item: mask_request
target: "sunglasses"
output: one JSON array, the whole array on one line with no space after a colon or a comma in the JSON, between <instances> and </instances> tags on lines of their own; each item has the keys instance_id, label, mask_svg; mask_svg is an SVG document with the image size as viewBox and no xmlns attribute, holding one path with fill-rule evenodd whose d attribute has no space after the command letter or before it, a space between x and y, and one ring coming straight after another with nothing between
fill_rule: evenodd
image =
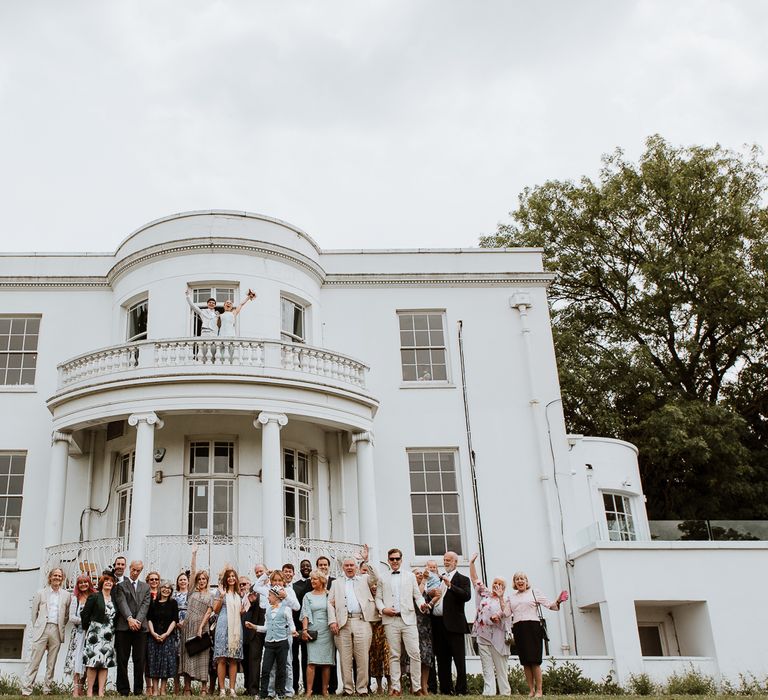
<instances>
[{"instance_id":1,"label":"sunglasses","mask_svg":"<svg viewBox=\"0 0 768 700\"><path fill-rule=\"evenodd\" d=\"M389 561L401 561L401 557L389 557Z\"/></svg>"},{"instance_id":2,"label":"sunglasses","mask_svg":"<svg viewBox=\"0 0 768 700\"><path fill-rule=\"evenodd\" d=\"M159 578L150 578L146 580L149 582L158 582L159 580Z\"/></svg>"}]
</instances>

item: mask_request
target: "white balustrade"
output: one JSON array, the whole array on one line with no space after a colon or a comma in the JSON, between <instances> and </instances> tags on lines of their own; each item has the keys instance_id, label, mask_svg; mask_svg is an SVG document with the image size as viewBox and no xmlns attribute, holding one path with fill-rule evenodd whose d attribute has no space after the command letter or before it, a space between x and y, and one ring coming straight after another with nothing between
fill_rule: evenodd
<instances>
[{"instance_id":1,"label":"white balustrade","mask_svg":"<svg viewBox=\"0 0 768 700\"><path fill-rule=\"evenodd\" d=\"M89 540L83 542L65 543L45 548L45 574L57 567L63 569L65 576L64 586L71 590L74 586L77 577L82 574L89 575L95 584L100 574L108 567L112 565L116 556L124 553L124 543L121 537Z\"/></svg>"},{"instance_id":2,"label":"white balustrade","mask_svg":"<svg viewBox=\"0 0 768 700\"><path fill-rule=\"evenodd\" d=\"M197 337L133 342L100 350L80 356L59 365L59 389L66 388L77 383L104 378L117 379L120 373L136 370L161 370L171 368L190 368L194 372L204 372L211 368L219 374L223 368L252 369L256 375L261 370L277 369L303 374L313 377L324 377L361 388L365 387L366 365L338 353L305 345L269 340L234 338L210 338Z\"/></svg>"},{"instance_id":3,"label":"white balustrade","mask_svg":"<svg viewBox=\"0 0 768 700\"><path fill-rule=\"evenodd\" d=\"M331 562L331 573L336 576L341 575L343 559L348 558L358 558L361 551L361 544L327 540L305 538L290 536L285 539L285 552L287 560L293 563L298 571L299 564L302 559L309 559L313 565L313 569L318 556L326 556Z\"/></svg>"}]
</instances>

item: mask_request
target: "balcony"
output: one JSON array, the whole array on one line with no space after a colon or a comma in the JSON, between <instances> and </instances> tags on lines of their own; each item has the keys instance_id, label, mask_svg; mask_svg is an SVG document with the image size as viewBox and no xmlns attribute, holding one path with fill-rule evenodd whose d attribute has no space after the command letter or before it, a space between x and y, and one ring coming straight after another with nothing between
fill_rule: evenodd
<instances>
[{"instance_id":1,"label":"balcony","mask_svg":"<svg viewBox=\"0 0 768 700\"><path fill-rule=\"evenodd\" d=\"M58 390L47 402L57 430L72 430L127 417L133 412L150 410L177 413L196 411L235 413L254 411L254 400L259 405L345 429L368 430L379 403L366 389L367 366L358 360L327 349L267 339L186 337L130 342L86 353L58 365Z\"/></svg>"}]
</instances>

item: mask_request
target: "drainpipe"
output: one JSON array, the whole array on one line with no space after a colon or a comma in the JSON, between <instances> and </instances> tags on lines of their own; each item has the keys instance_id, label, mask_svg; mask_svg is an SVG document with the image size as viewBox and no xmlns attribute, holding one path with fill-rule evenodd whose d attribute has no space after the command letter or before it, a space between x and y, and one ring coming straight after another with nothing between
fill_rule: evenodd
<instances>
[{"instance_id":1,"label":"drainpipe","mask_svg":"<svg viewBox=\"0 0 768 700\"><path fill-rule=\"evenodd\" d=\"M517 310L520 318L523 341L524 362L527 372L529 395L529 403L534 432L536 437L540 479L542 483L547 519L547 527L550 543L552 571L556 594L563 588L561 574L562 562L558 554L563 548L563 543L558 541L556 524L555 501L553 491L552 472L556 467L550 458L548 439L536 375L531 362L532 355L528 311L532 307L531 295L526 292L517 292L509 298L510 307ZM558 613L557 617L561 641L561 650L564 655L569 655L570 651L564 615Z\"/></svg>"}]
</instances>

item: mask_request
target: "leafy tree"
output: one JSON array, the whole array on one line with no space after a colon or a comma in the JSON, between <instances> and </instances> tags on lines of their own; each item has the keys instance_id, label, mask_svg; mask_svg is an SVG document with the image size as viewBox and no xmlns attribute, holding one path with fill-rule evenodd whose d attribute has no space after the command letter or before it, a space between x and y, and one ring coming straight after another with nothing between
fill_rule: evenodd
<instances>
[{"instance_id":1,"label":"leafy tree","mask_svg":"<svg viewBox=\"0 0 768 700\"><path fill-rule=\"evenodd\" d=\"M768 214L763 204L768 184L768 171L757 148L737 152L719 147L677 147L654 135L637 163L630 162L620 149L604 157L598 180L552 181L524 190L510 222L499 225L496 234L481 238L482 246L543 246L547 266L558 274L550 290L555 338L566 417L571 430L631 440L640 447L640 464L651 517L680 518L766 517L768 485L768 373L765 360L768 329Z\"/></svg>"}]
</instances>

